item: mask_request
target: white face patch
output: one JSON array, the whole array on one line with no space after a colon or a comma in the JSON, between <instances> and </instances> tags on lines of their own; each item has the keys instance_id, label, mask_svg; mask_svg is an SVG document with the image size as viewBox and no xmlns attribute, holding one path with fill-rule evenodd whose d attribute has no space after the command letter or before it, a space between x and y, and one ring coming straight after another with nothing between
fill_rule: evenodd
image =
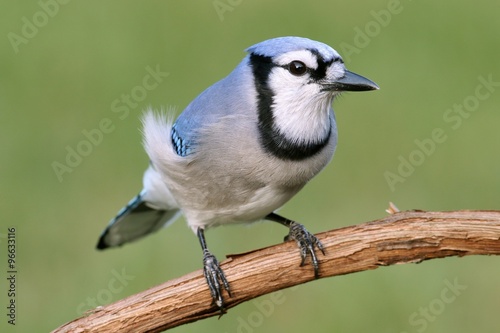
<instances>
[{"instance_id":1,"label":"white face patch","mask_svg":"<svg viewBox=\"0 0 500 333\"><path fill-rule=\"evenodd\" d=\"M345 73L345 67L343 63L339 62L333 62L327 69L326 74L326 78L330 81L334 81L344 77Z\"/></svg>"},{"instance_id":2,"label":"white face patch","mask_svg":"<svg viewBox=\"0 0 500 333\"><path fill-rule=\"evenodd\" d=\"M333 81L344 76L345 70L344 64L340 61L333 61L325 68L324 77L317 81L312 72L316 71L321 64L330 59L318 59L318 53L304 48L303 50L291 51L275 57L273 61L277 66L273 68L269 76L268 83L273 92L273 101L272 108L274 124L281 134L293 142L300 143L313 143L320 142L329 135L331 125L330 110L335 92L323 91L321 81ZM285 66L294 61L301 61L311 70L301 75L293 75Z\"/></svg>"},{"instance_id":3,"label":"white face patch","mask_svg":"<svg viewBox=\"0 0 500 333\"><path fill-rule=\"evenodd\" d=\"M269 85L274 93L273 100L272 109L275 125L282 135L293 142L302 143L311 143L318 142L328 136L330 129L330 113L332 100L334 95L328 92L321 92L321 86L317 83L309 82L310 78L308 74L298 77L290 73L285 69L277 66L271 73L269 77Z\"/></svg>"}]
</instances>

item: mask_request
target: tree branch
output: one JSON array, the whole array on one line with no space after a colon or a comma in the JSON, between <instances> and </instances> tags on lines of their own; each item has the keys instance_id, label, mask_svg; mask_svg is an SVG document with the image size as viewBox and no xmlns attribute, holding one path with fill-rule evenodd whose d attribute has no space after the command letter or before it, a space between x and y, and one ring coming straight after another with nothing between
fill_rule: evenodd
<instances>
[{"instance_id":1,"label":"tree branch","mask_svg":"<svg viewBox=\"0 0 500 333\"><path fill-rule=\"evenodd\" d=\"M320 262L320 278L346 274L402 263L418 263L424 260L454 256L477 255L500 255L500 211L467 211L437 212L408 211L394 213L383 219L316 234L325 247L326 255L317 255ZM85 316L74 320L58 328L54 332L158 332L201 319L219 315L218 309L213 305L202 271L199 270L105 306L96 308ZM227 309L265 294L314 280L314 273L309 260L304 267L299 267L300 259L295 242L288 242L238 255L230 255L221 265L230 284L233 297L225 296Z\"/></svg>"}]
</instances>

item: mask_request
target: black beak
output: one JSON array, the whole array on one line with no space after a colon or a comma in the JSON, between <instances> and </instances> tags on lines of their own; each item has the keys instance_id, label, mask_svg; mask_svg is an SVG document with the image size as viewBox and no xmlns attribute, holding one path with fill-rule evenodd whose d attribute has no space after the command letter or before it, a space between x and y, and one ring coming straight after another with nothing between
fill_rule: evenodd
<instances>
[{"instance_id":1,"label":"black beak","mask_svg":"<svg viewBox=\"0 0 500 333\"><path fill-rule=\"evenodd\" d=\"M347 70L346 69L344 77L330 83L324 84L324 90L337 91L363 91L378 90L379 86L372 81L362 76Z\"/></svg>"}]
</instances>

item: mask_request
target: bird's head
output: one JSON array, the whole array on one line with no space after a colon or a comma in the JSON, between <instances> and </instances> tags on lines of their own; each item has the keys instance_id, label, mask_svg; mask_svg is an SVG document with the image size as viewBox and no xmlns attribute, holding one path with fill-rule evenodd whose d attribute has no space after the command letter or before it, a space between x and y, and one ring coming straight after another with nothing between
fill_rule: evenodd
<instances>
[{"instance_id":1,"label":"bird's head","mask_svg":"<svg viewBox=\"0 0 500 333\"><path fill-rule=\"evenodd\" d=\"M300 94L305 93L309 95L317 94L332 95L344 91L366 91L379 89L378 85L368 79L347 70L341 57L334 49L323 43L305 38L297 37L280 37L261 42L246 49L250 54L250 62L260 83L268 83L271 89L278 93L282 91L293 91Z\"/></svg>"},{"instance_id":2,"label":"bird's head","mask_svg":"<svg viewBox=\"0 0 500 333\"><path fill-rule=\"evenodd\" d=\"M350 91L366 91L380 89L375 83L368 79L347 70L340 55L329 46L323 43L300 37L281 37L264 41L248 48L248 61L254 77L259 115L259 128L263 142L268 147L276 146L270 150L283 151L288 141L291 147L286 154L287 158L295 159L292 155L297 152L297 159L304 158L320 150L330 136L331 126L330 112L333 99L339 92ZM303 147L306 152L301 152L297 147Z\"/></svg>"}]
</instances>

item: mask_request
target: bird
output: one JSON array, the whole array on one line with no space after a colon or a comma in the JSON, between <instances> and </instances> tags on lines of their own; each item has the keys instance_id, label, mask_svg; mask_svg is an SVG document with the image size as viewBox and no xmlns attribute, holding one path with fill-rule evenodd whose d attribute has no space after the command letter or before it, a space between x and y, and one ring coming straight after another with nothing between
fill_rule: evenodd
<instances>
[{"instance_id":1,"label":"bird","mask_svg":"<svg viewBox=\"0 0 500 333\"><path fill-rule=\"evenodd\" d=\"M317 250L325 254L323 244L304 225L279 215L276 211L297 193L331 161L337 145L337 127L332 105L333 99L343 92L378 90L378 85L372 81L346 69L342 58L333 48L321 42L302 37L289 36L268 39L246 49L247 54L231 73L205 90L192 101L175 120L172 113L159 112L149 109L143 115L143 144L149 159L149 165L143 176L143 189L111 221L98 240L97 249L101 250L118 246L134 241L169 225L182 214L199 240L203 256L203 273L214 304L223 312L225 308L224 290L232 297L229 283L215 256L209 251L205 236L205 230L221 225L255 222L261 220L274 221L290 229L284 241L296 241L301 257L301 267L310 256L315 278L320 277Z\"/></svg>"}]
</instances>

